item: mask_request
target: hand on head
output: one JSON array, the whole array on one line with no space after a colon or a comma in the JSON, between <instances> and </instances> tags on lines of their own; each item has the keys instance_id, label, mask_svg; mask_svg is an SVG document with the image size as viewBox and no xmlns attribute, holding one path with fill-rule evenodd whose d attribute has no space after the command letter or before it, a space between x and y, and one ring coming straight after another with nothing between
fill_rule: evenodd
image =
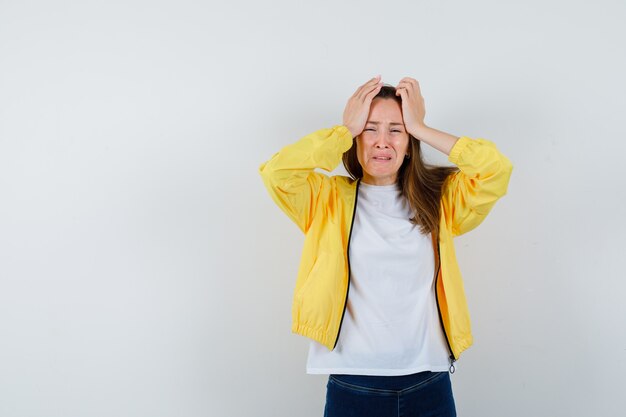
<instances>
[{"instance_id":1,"label":"hand on head","mask_svg":"<svg viewBox=\"0 0 626 417\"><path fill-rule=\"evenodd\" d=\"M359 87L348 101L343 114L343 123L350 131L353 137L358 136L363 130L367 121L372 101L379 92L383 85L380 74ZM396 87L396 95L400 96L402 100L402 111L406 130L410 133L418 131L421 127L425 126L424 122L425 112L425 105L418 82L414 78L405 77L400 81Z\"/></svg>"},{"instance_id":2,"label":"hand on head","mask_svg":"<svg viewBox=\"0 0 626 417\"><path fill-rule=\"evenodd\" d=\"M378 93L382 87L381 76L378 75L359 87L353 95L349 99L345 108L343 116L343 123L350 131L353 137L358 136L363 130L367 121L372 100Z\"/></svg>"},{"instance_id":3,"label":"hand on head","mask_svg":"<svg viewBox=\"0 0 626 417\"><path fill-rule=\"evenodd\" d=\"M416 137L416 133L421 128L425 126L424 120L425 114L425 107L424 98L422 97L420 87L418 81L412 78L404 77L396 87L396 95L399 95L402 99L402 110L405 127L407 131Z\"/></svg>"}]
</instances>

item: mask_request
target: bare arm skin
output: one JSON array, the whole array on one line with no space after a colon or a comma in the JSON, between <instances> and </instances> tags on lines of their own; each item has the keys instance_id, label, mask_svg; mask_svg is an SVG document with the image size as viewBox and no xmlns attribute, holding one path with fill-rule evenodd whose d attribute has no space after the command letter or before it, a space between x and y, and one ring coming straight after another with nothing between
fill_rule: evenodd
<instances>
[{"instance_id":1,"label":"bare arm skin","mask_svg":"<svg viewBox=\"0 0 626 417\"><path fill-rule=\"evenodd\" d=\"M413 78L406 77L401 80L396 88L397 92L396 94L401 96L402 100L402 109L405 127L410 134L417 139L424 142L447 155L449 155L452 148L458 139L458 137L429 127L424 123L425 111L424 99L421 94L419 83Z\"/></svg>"}]
</instances>

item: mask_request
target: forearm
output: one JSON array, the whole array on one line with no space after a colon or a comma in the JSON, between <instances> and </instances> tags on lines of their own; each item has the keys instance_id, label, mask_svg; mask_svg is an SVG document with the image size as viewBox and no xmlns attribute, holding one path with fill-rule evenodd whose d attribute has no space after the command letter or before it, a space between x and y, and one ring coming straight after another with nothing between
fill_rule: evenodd
<instances>
[{"instance_id":1,"label":"forearm","mask_svg":"<svg viewBox=\"0 0 626 417\"><path fill-rule=\"evenodd\" d=\"M449 155L451 150L455 144L459 137L438 130L424 125L412 132L409 132L412 136L421 141L444 153L444 154Z\"/></svg>"}]
</instances>

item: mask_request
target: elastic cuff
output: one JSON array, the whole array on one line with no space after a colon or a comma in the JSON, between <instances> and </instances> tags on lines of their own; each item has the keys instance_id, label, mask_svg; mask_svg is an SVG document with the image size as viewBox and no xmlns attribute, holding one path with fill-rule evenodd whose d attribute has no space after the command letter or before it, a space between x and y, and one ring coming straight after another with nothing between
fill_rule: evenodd
<instances>
[{"instance_id":1,"label":"elastic cuff","mask_svg":"<svg viewBox=\"0 0 626 417\"><path fill-rule=\"evenodd\" d=\"M472 140L468 137L462 136L457 141L451 150L447 161L457 164L461 153L465 150Z\"/></svg>"},{"instance_id":2,"label":"elastic cuff","mask_svg":"<svg viewBox=\"0 0 626 417\"><path fill-rule=\"evenodd\" d=\"M351 148L353 144L353 138L351 133L349 129L344 125L338 125L333 126L333 130L340 135L339 140L339 144L341 151L345 152Z\"/></svg>"},{"instance_id":3,"label":"elastic cuff","mask_svg":"<svg viewBox=\"0 0 626 417\"><path fill-rule=\"evenodd\" d=\"M342 133L346 133L346 132L351 135L351 134L348 128L344 125L337 125L333 126L333 129L341 130L345 131Z\"/></svg>"}]
</instances>

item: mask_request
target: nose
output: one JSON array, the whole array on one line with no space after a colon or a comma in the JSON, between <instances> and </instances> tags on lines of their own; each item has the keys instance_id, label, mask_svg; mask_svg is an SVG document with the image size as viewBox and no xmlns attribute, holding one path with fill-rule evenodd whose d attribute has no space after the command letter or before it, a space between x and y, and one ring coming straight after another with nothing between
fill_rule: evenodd
<instances>
[{"instance_id":1,"label":"nose","mask_svg":"<svg viewBox=\"0 0 626 417\"><path fill-rule=\"evenodd\" d=\"M383 129L381 129L380 133L377 135L375 145L376 148L386 148L388 147L388 143L389 135L387 131Z\"/></svg>"}]
</instances>

